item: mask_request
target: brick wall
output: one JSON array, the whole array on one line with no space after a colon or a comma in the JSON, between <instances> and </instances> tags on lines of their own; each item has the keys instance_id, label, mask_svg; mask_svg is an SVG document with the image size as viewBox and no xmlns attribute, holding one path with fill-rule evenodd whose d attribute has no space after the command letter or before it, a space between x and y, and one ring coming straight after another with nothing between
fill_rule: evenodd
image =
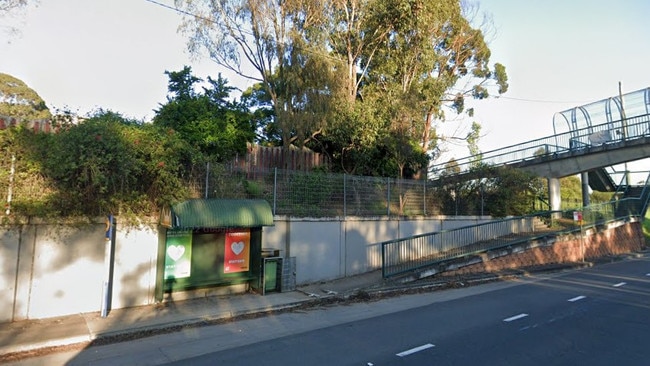
<instances>
[{"instance_id":1,"label":"brick wall","mask_svg":"<svg viewBox=\"0 0 650 366\"><path fill-rule=\"evenodd\" d=\"M579 234L560 236L550 245L540 246L520 251L515 250L510 254L491 258L489 254L481 254L482 261L462 267L458 269L442 273L443 276L454 276L492 272L498 272L503 270L546 265L582 262L584 250L584 261L591 261L604 257L628 253L637 252L643 249L645 245L641 222L633 222L613 227L603 228L599 231L589 230L585 231L582 241Z\"/></svg>"}]
</instances>

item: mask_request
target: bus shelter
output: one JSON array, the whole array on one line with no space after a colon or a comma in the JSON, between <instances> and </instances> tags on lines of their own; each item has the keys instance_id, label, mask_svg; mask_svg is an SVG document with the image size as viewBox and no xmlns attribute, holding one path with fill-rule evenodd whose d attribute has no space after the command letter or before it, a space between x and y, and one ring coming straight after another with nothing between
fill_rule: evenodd
<instances>
[{"instance_id":1,"label":"bus shelter","mask_svg":"<svg viewBox=\"0 0 650 366\"><path fill-rule=\"evenodd\" d=\"M247 288L258 289L262 284L262 227L274 225L273 215L270 205L263 200L213 199L193 199L164 208L161 212L156 289L156 300L161 302L166 294L205 288L231 286L245 284Z\"/></svg>"}]
</instances>

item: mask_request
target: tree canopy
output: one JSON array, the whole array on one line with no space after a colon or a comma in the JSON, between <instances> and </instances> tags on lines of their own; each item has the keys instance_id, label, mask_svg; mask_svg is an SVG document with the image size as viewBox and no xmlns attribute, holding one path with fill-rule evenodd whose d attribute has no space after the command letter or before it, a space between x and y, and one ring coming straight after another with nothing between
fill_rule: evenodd
<instances>
[{"instance_id":1,"label":"tree canopy","mask_svg":"<svg viewBox=\"0 0 650 366\"><path fill-rule=\"evenodd\" d=\"M42 98L32 89L26 85L23 81L8 74L0 73L0 115L8 116L25 120L29 120L46 119L51 117L50 112Z\"/></svg>"},{"instance_id":2,"label":"tree canopy","mask_svg":"<svg viewBox=\"0 0 650 366\"><path fill-rule=\"evenodd\" d=\"M217 161L226 161L238 154L244 154L246 150L246 143L254 140L256 127L254 118L243 103L229 101L230 94L233 89L220 74L215 80L208 76L208 85L203 87L202 91L195 90L197 84L203 81L199 78L193 75L190 67L186 66L182 70L174 72L166 72L169 78L167 102L158 109L153 120L154 125L175 131L187 142L191 145L197 147L202 154Z\"/></svg>"},{"instance_id":3,"label":"tree canopy","mask_svg":"<svg viewBox=\"0 0 650 366\"><path fill-rule=\"evenodd\" d=\"M267 0L230 0L214 2L176 0L176 4L188 14L182 28L190 37L189 49L196 54L206 54L218 64L260 84L249 96L259 97L259 101L250 104L267 106L264 121L269 125L261 130L271 133L266 139L277 145L307 147L330 155L340 170L351 173L360 172L403 177L413 175L427 166L427 159L434 156L441 137L437 132L436 123L446 121L447 115L464 113L464 98L487 98L492 92L505 93L508 87L505 66L498 64L490 65L490 52L481 29L475 28L471 21L472 10L458 0L431 1L425 0L350 0L319 1L290 0L279 2ZM381 159L384 169L376 170L377 158Z\"/></svg>"}]
</instances>

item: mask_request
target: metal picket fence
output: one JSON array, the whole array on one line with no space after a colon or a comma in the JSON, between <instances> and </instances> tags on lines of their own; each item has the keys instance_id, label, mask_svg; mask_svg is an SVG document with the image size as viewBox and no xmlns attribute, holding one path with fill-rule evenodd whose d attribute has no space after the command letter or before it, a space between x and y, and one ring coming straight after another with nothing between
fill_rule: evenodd
<instances>
[{"instance_id":1,"label":"metal picket fence","mask_svg":"<svg viewBox=\"0 0 650 366\"><path fill-rule=\"evenodd\" d=\"M618 220L625 220L631 217L644 217L650 195L646 194L636 198L628 198L585 207L581 210L549 211L518 217L514 217L443 231L429 233L382 242L382 274L384 278L395 276L419 269L425 268L437 263L478 253L511 246L519 243L531 241L548 235L549 231L557 233L570 233L583 230L583 228ZM579 211L581 220L575 217Z\"/></svg>"}]
</instances>

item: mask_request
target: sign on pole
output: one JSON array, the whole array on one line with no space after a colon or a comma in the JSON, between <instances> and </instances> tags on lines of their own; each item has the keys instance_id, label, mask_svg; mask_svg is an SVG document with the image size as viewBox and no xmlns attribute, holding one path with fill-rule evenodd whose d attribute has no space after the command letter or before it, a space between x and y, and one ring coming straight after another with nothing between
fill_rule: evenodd
<instances>
[{"instance_id":1,"label":"sign on pole","mask_svg":"<svg viewBox=\"0 0 650 366\"><path fill-rule=\"evenodd\" d=\"M574 221L581 225L583 220L583 216L581 211L574 211L573 213L573 217Z\"/></svg>"},{"instance_id":2,"label":"sign on pole","mask_svg":"<svg viewBox=\"0 0 650 366\"><path fill-rule=\"evenodd\" d=\"M102 288L102 296L101 317L107 317L110 303L111 293L110 295L111 285L111 272L112 262L111 262L113 247L113 243L115 224L113 215L108 215L107 217L105 233L105 276Z\"/></svg>"}]
</instances>

